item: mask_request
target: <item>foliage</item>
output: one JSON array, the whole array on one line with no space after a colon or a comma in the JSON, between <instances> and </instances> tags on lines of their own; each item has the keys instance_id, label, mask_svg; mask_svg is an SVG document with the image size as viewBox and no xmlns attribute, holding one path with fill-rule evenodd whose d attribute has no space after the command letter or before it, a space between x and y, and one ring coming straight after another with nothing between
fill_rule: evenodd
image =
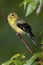
<instances>
[{"instance_id":1,"label":"foliage","mask_svg":"<svg viewBox=\"0 0 43 65\"><path fill-rule=\"evenodd\" d=\"M20 4L20 7L21 5L24 5L24 10L26 10L26 16L27 16L32 13L37 8L37 14L40 13L40 10L43 2L43 0L25 0ZM27 6L27 9L26 9L26 6ZM38 6L38 9L37 6ZM40 4L39 3L40 3ZM39 5L38 5L39 4Z\"/></svg>"},{"instance_id":2,"label":"foliage","mask_svg":"<svg viewBox=\"0 0 43 65\"><path fill-rule=\"evenodd\" d=\"M15 55L9 60L1 65L36 65L37 62L37 64L40 63L40 65L43 65L43 52L39 52L39 53L34 54L29 60L26 60L26 57L23 54L17 54ZM36 59L39 59L39 61L37 61ZM35 61L36 60L36 61Z\"/></svg>"}]
</instances>

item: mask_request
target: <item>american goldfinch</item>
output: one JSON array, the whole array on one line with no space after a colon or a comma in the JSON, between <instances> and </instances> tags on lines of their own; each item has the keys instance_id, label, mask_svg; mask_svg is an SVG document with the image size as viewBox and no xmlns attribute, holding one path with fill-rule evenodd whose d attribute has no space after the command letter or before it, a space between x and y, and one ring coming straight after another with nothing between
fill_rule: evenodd
<instances>
[{"instance_id":1,"label":"american goldfinch","mask_svg":"<svg viewBox=\"0 0 43 65\"><path fill-rule=\"evenodd\" d=\"M8 22L12 28L14 30L18 33L22 34L26 34L25 33L30 36L30 37L34 44L36 42L34 40L35 36L32 32L31 26L28 24L23 20L19 18L17 14L13 12L14 13L10 13L7 18L8 20Z\"/></svg>"}]
</instances>

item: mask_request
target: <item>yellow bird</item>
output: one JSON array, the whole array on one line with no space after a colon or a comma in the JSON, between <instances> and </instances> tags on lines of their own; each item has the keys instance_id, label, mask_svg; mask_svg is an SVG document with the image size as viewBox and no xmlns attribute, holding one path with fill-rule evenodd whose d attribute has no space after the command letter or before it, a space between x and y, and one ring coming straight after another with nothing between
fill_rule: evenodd
<instances>
[{"instance_id":1,"label":"yellow bird","mask_svg":"<svg viewBox=\"0 0 43 65\"><path fill-rule=\"evenodd\" d=\"M33 35L32 30L30 25L28 24L23 20L19 18L17 14L13 12L14 13L10 13L7 18L8 20L8 22L12 28L12 29L21 34L27 34L29 37L30 35L30 37L33 42L34 43L35 43L34 38L35 40L35 35Z\"/></svg>"}]
</instances>

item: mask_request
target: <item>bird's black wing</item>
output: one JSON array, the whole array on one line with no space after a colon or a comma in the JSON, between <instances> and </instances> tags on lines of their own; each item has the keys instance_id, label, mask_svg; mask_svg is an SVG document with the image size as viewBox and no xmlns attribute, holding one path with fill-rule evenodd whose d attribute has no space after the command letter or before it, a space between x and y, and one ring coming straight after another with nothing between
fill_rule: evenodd
<instances>
[{"instance_id":1,"label":"bird's black wing","mask_svg":"<svg viewBox=\"0 0 43 65\"><path fill-rule=\"evenodd\" d=\"M20 24L22 23L17 23L17 26L23 30L28 33L32 30L31 29L30 25L29 25L26 23Z\"/></svg>"},{"instance_id":2,"label":"bird's black wing","mask_svg":"<svg viewBox=\"0 0 43 65\"><path fill-rule=\"evenodd\" d=\"M23 23L17 23L17 26L27 33L29 33L31 37L33 36L34 38L35 36L32 32L31 26L29 24L25 23L21 24Z\"/></svg>"},{"instance_id":3,"label":"bird's black wing","mask_svg":"<svg viewBox=\"0 0 43 65\"><path fill-rule=\"evenodd\" d=\"M33 40L35 40L35 36L32 32L31 26L29 24L25 23L17 23L16 25L20 28L28 34L26 35L30 35L30 37L33 43L35 44L37 43Z\"/></svg>"}]
</instances>

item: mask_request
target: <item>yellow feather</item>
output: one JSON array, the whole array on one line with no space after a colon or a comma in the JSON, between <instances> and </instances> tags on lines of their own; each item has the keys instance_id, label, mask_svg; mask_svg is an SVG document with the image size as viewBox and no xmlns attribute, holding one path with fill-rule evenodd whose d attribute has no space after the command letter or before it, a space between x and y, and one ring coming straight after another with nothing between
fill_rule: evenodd
<instances>
[{"instance_id":1,"label":"yellow feather","mask_svg":"<svg viewBox=\"0 0 43 65\"><path fill-rule=\"evenodd\" d=\"M12 28L12 29L21 34L24 34L25 32L23 30L16 26L16 20L19 18L11 18L13 19L8 19L8 22Z\"/></svg>"}]
</instances>

